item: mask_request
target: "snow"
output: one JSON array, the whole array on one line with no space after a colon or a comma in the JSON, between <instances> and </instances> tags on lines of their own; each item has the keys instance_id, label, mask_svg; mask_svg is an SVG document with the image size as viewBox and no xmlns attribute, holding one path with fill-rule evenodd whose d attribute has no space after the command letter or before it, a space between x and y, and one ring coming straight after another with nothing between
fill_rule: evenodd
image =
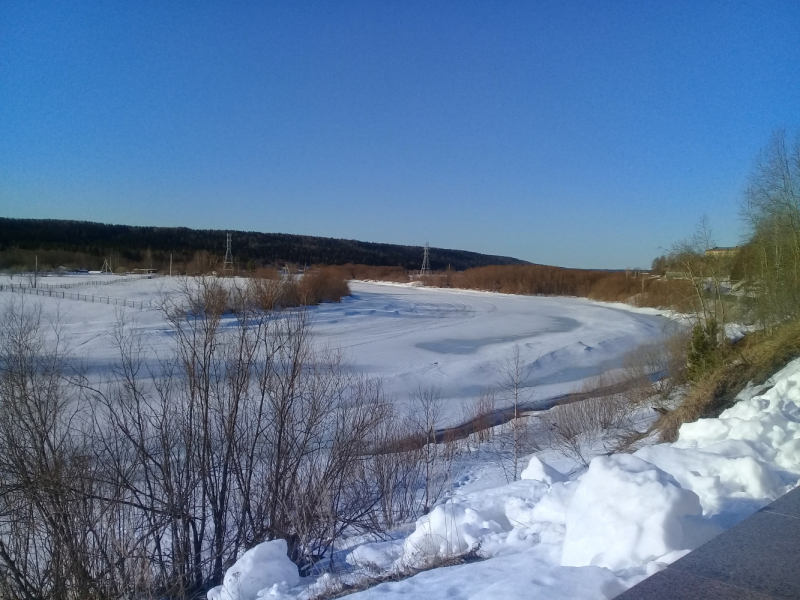
<instances>
[{"instance_id":1,"label":"snow","mask_svg":"<svg viewBox=\"0 0 800 600\"><path fill-rule=\"evenodd\" d=\"M592 565L608 568L611 572L639 566L673 552L686 549L687 543L684 529L692 526L684 521L686 516L699 516L701 509L697 495L680 487L676 480L652 464L634 456L622 454L593 459L588 469L577 482L576 489L566 511L566 528L561 560L561 565L578 567Z\"/></svg>"},{"instance_id":2,"label":"snow","mask_svg":"<svg viewBox=\"0 0 800 600\"><path fill-rule=\"evenodd\" d=\"M444 597L460 599L503 598L612 598L797 485L800 478L800 361L794 361L763 386L745 390L736 404L717 417L683 425L676 443L647 446L630 455L596 456L585 469L549 450L529 459L521 480L507 484L501 468L484 458L463 464L446 499L406 531L390 532L391 540L348 542L340 548L353 568L389 573L430 565L452 554L475 550L486 560L430 570L353 595L354 600L380 595L387 600ZM623 354L641 343L659 340L668 320L658 314L574 298L530 297L352 282L353 296L340 303L313 307L315 344L343 347L355 370L383 378L385 389L402 403L417 386L440 388L446 405L445 421L460 421L465 404L483 388L497 386L497 366L518 344L523 361L530 368L529 393L538 402L575 390L586 378L619 365ZM100 377L117 355L113 340L113 327L122 313L142 336L153 368L158 368L157 356L175 343L159 311L72 300L24 296L42 305L47 316L58 316L74 357ZM308 597L312 590L335 579L336 575L300 580L286 553L285 541L275 540L248 550L226 574L224 585L209 592L209 600ZM133 299L148 306L176 290L176 280L162 278L81 287L66 291Z\"/></svg>"},{"instance_id":3,"label":"snow","mask_svg":"<svg viewBox=\"0 0 800 600\"><path fill-rule=\"evenodd\" d=\"M385 390L402 402L418 387L440 389L445 413L441 426L462 420L465 405L485 388L497 388L499 364L519 346L522 360L530 372L526 391L534 403L575 391L586 380L601 372L620 366L623 355L640 344L658 340L671 321L654 311L641 311L575 298L533 297L461 290L428 288L351 281L352 297L343 299L342 303L321 305L315 312L314 334L318 342L343 348L357 370L382 379Z\"/></svg>"},{"instance_id":4,"label":"snow","mask_svg":"<svg viewBox=\"0 0 800 600\"><path fill-rule=\"evenodd\" d=\"M314 340L319 347L342 348L355 370L382 379L384 390L402 405L418 387L440 389L442 397L442 426L462 421L466 405L486 388L497 388L498 366L519 345L521 358L530 371L526 398L538 403L577 390L585 380L620 365L624 354L642 343L658 340L671 321L654 311L594 302L578 298L536 297L366 282L350 282L353 295L337 303L312 307ZM161 368L156 357L166 355L174 340L158 308L162 295L175 296L182 280L166 277L119 280L110 275L67 275L45 278L42 284L82 284L65 290L66 295L79 294L88 301L26 295L26 301L40 302L48 315L58 315L76 357L96 375L107 372L109 363L119 357L112 332L120 314L131 320L130 330L142 335L149 358L146 365L156 373ZM113 298L135 302L136 308L113 305ZM0 300L13 297L10 292L0 292ZM111 304L91 301L111 297ZM8 277L0 277L0 284L9 284Z\"/></svg>"},{"instance_id":5,"label":"snow","mask_svg":"<svg viewBox=\"0 0 800 600\"><path fill-rule=\"evenodd\" d=\"M255 600L261 596L275 596L298 584L299 580L298 567L287 557L287 545L285 540L280 539L262 543L247 551L226 571L223 584L212 589L207 594L208 600Z\"/></svg>"},{"instance_id":6,"label":"snow","mask_svg":"<svg viewBox=\"0 0 800 600\"><path fill-rule=\"evenodd\" d=\"M427 515L418 521L415 530L405 541L403 559L413 559L419 556L449 556L466 552L474 547L482 538L503 532L503 527L484 512L482 513L471 507L456 501L452 501L436 507Z\"/></svg>"},{"instance_id":7,"label":"snow","mask_svg":"<svg viewBox=\"0 0 800 600\"><path fill-rule=\"evenodd\" d=\"M564 481L568 478L536 456L532 456L529 461L528 466L520 473L520 479L525 480L536 480L551 485L555 483Z\"/></svg>"},{"instance_id":8,"label":"snow","mask_svg":"<svg viewBox=\"0 0 800 600\"><path fill-rule=\"evenodd\" d=\"M633 453L594 457L587 468L577 471L567 478L538 456L532 457L521 481L475 491L455 490L449 500L418 521L393 566L398 570L411 564L422 564L444 554L477 549L485 561L426 571L402 581L387 583L351 596L355 600L379 595L386 600L443 597L474 600L484 598L611 598L674 561L794 487L800 480L800 359L778 372L758 394L751 387L740 395L738 402L719 416L682 425L676 443L648 446ZM350 556L367 555L369 543L351 552Z\"/></svg>"}]
</instances>

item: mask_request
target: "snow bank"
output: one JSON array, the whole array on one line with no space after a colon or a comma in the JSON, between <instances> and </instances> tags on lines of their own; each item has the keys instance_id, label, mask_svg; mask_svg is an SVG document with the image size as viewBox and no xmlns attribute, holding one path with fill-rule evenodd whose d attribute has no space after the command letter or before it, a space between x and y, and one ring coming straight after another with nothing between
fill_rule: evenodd
<instances>
[{"instance_id":1,"label":"snow bank","mask_svg":"<svg viewBox=\"0 0 800 600\"><path fill-rule=\"evenodd\" d=\"M670 553L687 548L684 532L683 517L700 515L701 509L697 494L682 488L673 478L650 463L629 454L593 458L587 472L581 477L566 513L566 528L561 565L578 567L594 565L608 568L613 571L642 565Z\"/></svg>"},{"instance_id":2,"label":"snow bank","mask_svg":"<svg viewBox=\"0 0 800 600\"><path fill-rule=\"evenodd\" d=\"M405 541L403 557L410 558L441 556L450 556L466 552L477 546L482 539L492 533L501 533L504 529L500 524L490 518L486 518L478 511L459 502L454 501L436 507L427 515L418 521L415 530Z\"/></svg>"},{"instance_id":3,"label":"snow bank","mask_svg":"<svg viewBox=\"0 0 800 600\"><path fill-rule=\"evenodd\" d=\"M383 584L363 594L364 599L379 590L383 599L425 599L437 595L474 600L481 598L520 598L538 595L550 598L611 598L695 548L734 523L798 485L800 478L800 359L773 376L771 389L752 397L753 390L743 393L739 402L715 418L682 425L677 442L646 447L634 453L594 457L588 468L568 478L538 458L532 458L519 482L471 493L455 491L451 499L417 522L415 531L405 540L401 561L412 564L431 556L464 552L479 545L484 562L428 571L403 582Z\"/></svg>"},{"instance_id":4,"label":"snow bank","mask_svg":"<svg viewBox=\"0 0 800 600\"><path fill-rule=\"evenodd\" d=\"M346 562L352 566L364 569L373 570L390 569L394 564L404 553L404 543L401 541L389 540L389 541L369 543L358 546L346 556Z\"/></svg>"},{"instance_id":5,"label":"snow bank","mask_svg":"<svg viewBox=\"0 0 800 600\"><path fill-rule=\"evenodd\" d=\"M537 480L521 480L502 486L465 495L433 508L431 512L418 520L414 531L403 542L396 566L412 566L423 563L433 557L451 556L472 550L480 546L481 555L499 555L525 548L539 541L537 533L529 528L537 524L531 520L532 511L549 490L549 486ZM347 560L351 565L380 564L398 548L397 541L389 544L384 542L362 546L349 554Z\"/></svg>"},{"instance_id":6,"label":"snow bank","mask_svg":"<svg viewBox=\"0 0 800 600\"><path fill-rule=\"evenodd\" d=\"M226 572L222 585L209 590L207 594L208 600L255 600L260 597L273 598L283 596L288 588L296 586L299 582L298 567L287 557L287 545L285 540L280 539L262 543L247 551Z\"/></svg>"},{"instance_id":7,"label":"snow bank","mask_svg":"<svg viewBox=\"0 0 800 600\"><path fill-rule=\"evenodd\" d=\"M537 456L532 456L528 465L520 474L520 478L524 480L536 480L551 485L554 483L566 481L568 478L557 470L551 467Z\"/></svg>"}]
</instances>

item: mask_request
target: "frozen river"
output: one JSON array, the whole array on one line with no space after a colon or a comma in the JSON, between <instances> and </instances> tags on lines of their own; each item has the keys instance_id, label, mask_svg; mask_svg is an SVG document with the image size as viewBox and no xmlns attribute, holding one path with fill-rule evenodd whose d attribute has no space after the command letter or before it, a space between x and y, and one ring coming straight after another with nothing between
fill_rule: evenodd
<instances>
[{"instance_id":1,"label":"frozen river","mask_svg":"<svg viewBox=\"0 0 800 600\"><path fill-rule=\"evenodd\" d=\"M584 380L619 365L624 354L640 344L657 340L670 321L652 311L642 311L575 298L520 296L460 290L428 288L361 282L351 282L352 296L341 303L324 305L316 309L314 329L317 343L341 346L357 369L383 379L386 390L402 401L417 386L440 388L453 419L461 418L461 405L488 387L497 387L498 367L518 347L529 376L526 382L534 399L546 399L576 390Z\"/></svg>"},{"instance_id":2,"label":"frozen river","mask_svg":"<svg viewBox=\"0 0 800 600\"><path fill-rule=\"evenodd\" d=\"M314 337L318 345L342 348L353 368L382 379L387 392L403 403L416 388L436 387L441 390L449 423L462 419L462 406L486 388L497 388L498 366L518 348L528 373L527 391L535 400L543 400L579 389L584 380L619 365L624 354L640 344L658 339L669 321L652 310L637 310L621 305L603 304L577 298L522 296L366 282L350 282L352 295L338 304L327 304L312 308ZM96 373L102 373L116 356L112 334L120 307L74 300L25 296L27 301L41 302L47 315L59 315L75 357ZM131 299L138 302L158 301L159 295L173 293L176 281L166 278L107 284L111 276L48 278L42 283L55 284L68 281L98 283L66 291ZM172 338L158 310L124 309L133 320L153 354L167 351ZM10 292L1 292L0 301L11 297Z\"/></svg>"}]
</instances>

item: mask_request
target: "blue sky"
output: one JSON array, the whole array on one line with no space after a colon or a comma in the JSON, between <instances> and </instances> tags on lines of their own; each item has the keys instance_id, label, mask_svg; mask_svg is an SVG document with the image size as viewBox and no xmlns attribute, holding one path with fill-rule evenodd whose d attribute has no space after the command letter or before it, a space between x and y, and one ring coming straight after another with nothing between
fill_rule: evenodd
<instances>
[{"instance_id":1,"label":"blue sky","mask_svg":"<svg viewBox=\"0 0 800 600\"><path fill-rule=\"evenodd\" d=\"M8 0L0 5L0 216L77 219L116 223L283 232L473 250L562 266L612 268L646 265L665 248L688 235L706 213L721 245L734 245L742 235L737 206L756 155L775 129L800 130L800 8L799 2L462 2L28 2Z\"/></svg>"}]
</instances>

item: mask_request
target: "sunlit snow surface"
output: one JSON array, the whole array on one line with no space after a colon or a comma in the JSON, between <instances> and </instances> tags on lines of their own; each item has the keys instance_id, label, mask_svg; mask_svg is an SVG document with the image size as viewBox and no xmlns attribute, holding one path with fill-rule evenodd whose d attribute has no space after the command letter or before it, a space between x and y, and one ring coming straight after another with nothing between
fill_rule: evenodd
<instances>
[{"instance_id":1,"label":"sunlit snow surface","mask_svg":"<svg viewBox=\"0 0 800 600\"><path fill-rule=\"evenodd\" d=\"M487 561L429 571L397 583L386 583L351 597L355 600L378 597L390 600L444 598L471 600L490 598L520 599L537 598L612 598L798 485L800 477L800 359L778 372L762 390L745 389L738 403L715 418L682 425L677 443L648 446L634 453L595 457L588 468L577 471L566 481L536 457L524 474L528 479L475 492L456 490L450 500L416 522L415 530L399 546L399 551L386 568L440 553L446 548L462 549L478 542ZM380 553L363 546L350 553L351 560L381 560Z\"/></svg>"},{"instance_id":2,"label":"sunlit snow surface","mask_svg":"<svg viewBox=\"0 0 800 600\"><path fill-rule=\"evenodd\" d=\"M800 359L789 364L759 390L746 389L737 403L717 417L681 426L678 442L645 447L635 453L594 457L589 466L566 477L538 457L532 457L520 481L474 489L468 485L454 490L450 498L417 521L413 530L392 540L356 545L347 554L348 563L358 569L393 571L424 563L432 557L462 552L479 545L483 561L425 571L402 581L388 582L352 595L351 599L428 600L443 598L459 600L522 599L609 599L654 573L796 486L800 477ZM231 594L231 600L254 600L258 598L307 598L337 583L327 575L291 588L272 579L257 595ZM244 577L260 578L245 557L228 571ZM286 560L276 556L276 564L258 567L271 573ZM214 589L208 598L217 599L222 590Z\"/></svg>"},{"instance_id":3,"label":"sunlit snow surface","mask_svg":"<svg viewBox=\"0 0 800 600\"><path fill-rule=\"evenodd\" d=\"M543 400L577 390L582 380L618 366L624 353L641 344L659 339L669 322L654 311L633 311L619 305L602 304L576 298L535 297L357 282L352 282L353 295L338 304L327 304L316 308L314 330L317 341L344 348L357 370L382 378L386 390L401 402L418 386L439 388L445 400L449 421L461 419L463 402L476 396L487 387L497 387L498 367L519 346L522 360L530 372L526 382L533 400Z\"/></svg>"},{"instance_id":4,"label":"sunlit snow surface","mask_svg":"<svg viewBox=\"0 0 800 600\"><path fill-rule=\"evenodd\" d=\"M418 387L438 387L444 400L443 426L463 418L463 404L481 393L484 388L497 388L498 366L519 346L522 360L530 371L526 382L531 400L544 400L579 389L583 380L619 365L624 353L644 342L657 341L670 321L651 310L637 311L623 305L602 304L576 298L531 297L458 290L448 290L363 282L350 282L353 295L336 304L326 304L311 308L315 344L342 349L355 370L383 379L384 389L401 405ZM101 376L118 354L112 333L119 314L133 320L132 329L140 332L149 353L149 367L158 372L157 356L169 353L173 338L156 307L163 295L176 295L180 280L167 277L106 285L114 276L71 276L42 278L40 284L91 283L62 291L97 300L93 302L25 295L25 301L41 302L47 315L59 317L75 359L81 361L92 375ZM135 301L137 309L113 305L114 299ZM9 292L0 292L0 302L12 296ZM0 284L8 284L8 277L2 277Z\"/></svg>"},{"instance_id":5,"label":"sunlit snow surface","mask_svg":"<svg viewBox=\"0 0 800 600\"><path fill-rule=\"evenodd\" d=\"M526 478L506 485L501 469L486 454L460 465L447 500L406 530L395 532L395 540L366 544L353 540L341 553L354 567L369 562L388 571L428 561L431 556L479 545L485 561L432 570L350 596L358 600L376 597L388 599L611 598L797 485L800 474L800 361L795 361L775 376L769 386L744 391L740 402L719 417L682 426L677 443L645 447L632 455L599 456L585 470L549 451L534 460L524 472ZM354 282L353 297L314 309L316 344L343 347L355 368L384 379L386 388L401 403L416 386L439 386L448 403L448 418L458 420L462 403L482 388L496 384L497 366L518 343L524 363L530 366L535 399L543 399L574 390L586 376L617 365L624 351L660 336L666 320L653 314L578 299L527 297ZM116 355L111 331L122 309L106 304L25 296L26 301L41 301L46 316L58 315L74 357L99 377ZM244 555L231 573L253 582L246 597L232 592L230 598L306 598L326 585L326 578L302 580L297 587L286 559L271 548ZM74 292L156 302L160 294L174 293L175 280L165 279L77 288ZM155 354L168 352L173 340L157 310L124 309L144 338L155 366ZM12 297L3 291L0 301Z\"/></svg>"}]
</instances>

